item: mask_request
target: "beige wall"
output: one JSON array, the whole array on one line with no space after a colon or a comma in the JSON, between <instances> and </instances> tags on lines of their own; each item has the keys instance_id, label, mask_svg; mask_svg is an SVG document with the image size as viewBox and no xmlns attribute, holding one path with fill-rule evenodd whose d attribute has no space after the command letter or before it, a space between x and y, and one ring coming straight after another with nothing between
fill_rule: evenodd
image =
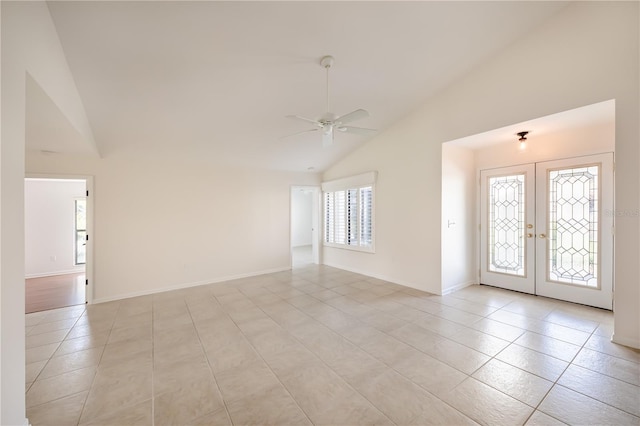
<instances>
[{"instance_id":1,"label":"beige wall","mask_svg":"<svg viewBox=\"0 0 640 426\"><path fill-rule=\"evenodd\" d=\"M324 259L329 264L359 270L434 293L442 293L441 268L442 178L441 161L442 143L571 109L612 99L616 101L615 149L617 161L616 178L616 209L632 213L639 208L638 186L640 182L637 166L640 158L639 143L639 71L638 2L575 2L541 27L524 35L522 39L430 100L422 107L328 170L322 177L327 180L371 170L379 171L376 198L376 254L368 254L324 247ZM638 274L640 229L638 216L625 216L617 221L616 244L615 341L640 347L640 296Z\"/></svg>"},{"instance_id":2,"label":"beige wall","mask_svg":"<svg viewBox=\"0 0 640 426\"><path fill-rule=\"evenodd\" d=\"M475 153L470 149L445 143L442 147L442 224L441 228L442 248L442 293L448 293L469 285L477 283L477 269L476 262L477 252L476 199L477 181L476 176Z\"/></svg>"},{"instance_id":3,"label":"beige wall","mask_svg":"<svg viewBox=\"0 0 640 426\"><path fill-rule=\"evenodd\" d=\"M30 75L51 99L72 128L91 146L93 142L83 109L45 2L9 3L0 4L2 16L2 123L0 153L0 228L1 232L0 337L0 425L26 425L24 381L25 373L24 288L24 174L93 176L94 232L92 242L95 254L93 289L95 300L102 301L288 268L290 264L289 225L290 186L295 185L315 185L320 182L316 174L251 170L216 165L207 160L185 156L178 152L167 152L162 148L153 149L153 141L143 141L102 158L47 155L32 151L25 157L26 76Z\"/></svg>"},{"instance_id":4,"label":"beige wall","mask_svg":"<svg viewBox=\"0 0 640 426\"><path fill-rule=\"evenodd\" d=\"M290 185L311 185L319 183L316 174L265 171L216 166L175 153L165 153L131 147L102 158L87 160L28 152L26 162L27 173L48 174L79 174L95 176L94 203L94 302L104 301L286 269L290 268L289 243Z\"/></svg>"},{"instance_id":5,"label":"beige wall","mask_svg":"<svg viewBox=\"0 0 640 426\"><path fill-rule=\"evenodd\" d=\"M615 152L615 122L592 124L587 123L583 126L570 128L540 136L534 134L530 136L525 150L520 150L515 135L512 143L493 145L474 151L476 167L479 170L522 164L610 152Z\"/></svg>"},{"instance_id":6,"label":"beige wall","mask_svg":"<svg viewBox=\"0 0 640 426\"><path fill-rule=\"evenodd\" d=\"M0 346L0 424L7 425L28 424L25 416L24 379L25 375L24 292L24 165L25 140L26 80L28 74L44 89L74 127L85 139L89 145L95 148L87 119L46 4L42 2L0 2L1 24L1 91L0 178Z\"/></svg>"}]
</instances>

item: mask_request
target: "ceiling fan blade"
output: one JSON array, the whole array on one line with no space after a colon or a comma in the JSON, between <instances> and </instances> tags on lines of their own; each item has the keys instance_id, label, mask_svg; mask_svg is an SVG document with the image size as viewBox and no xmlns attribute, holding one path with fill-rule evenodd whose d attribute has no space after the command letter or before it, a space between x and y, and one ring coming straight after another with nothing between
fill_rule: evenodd
<instances>
[{"instance_id":1,"label":"ceiling fan blade","mask_svg":"<svg viewBox=\"0 0 640 426\"><path fill-rule=\"evenodd\" d=\"M297 136L303 134L318 131L319 129L315 128L317 129L311 129L298 132L284 136L280 137L280 139L285 139Z\"/></svg>"},{"instance_id":2,"label":"ceiling fan blade","mask_svg":"<svg viewBox=\"0 0 640 426\"><path fill-rule=\"evenodd\" d=\"M326 148L332 145L333 143L333 131L329 131L331 132L323 132L322 138L322 142L323 148Z\"/></svg>"},{"instance_id":3,"label":"ceiling fan blade","mask_svg":"<svg viewBox=\"0 0 640 426\"><path fill-rule=\"evenodd\" d=\"M334 123L340 124L344 124L364 118L368 117L369 113L365 110L361 109L356 110L337 118Z\"/></svg>"},{"instance_id":4,"label":"ceiling fan blade","mask_svg":"<svg viewBox=\"0 0 640 426\"><path fill-rule=\"evenodd\" d=\"M338 129L339 131L362 135L365 136L371 136L377 133L376 129L363 128L359 127L347 126L340 126Z\"/></svg>"},{"instance_id":5,"label":"ceiling fan blade","mask_svg":"<svg viewBox=\"0 0 640 426\"><path fill-rule=\"evenodd\" d=\"M287 115L286 118L298 120L306 122L312 123L318 126L321 126L321 123L320 123L316 120L296 115Z\"/></svg>"}]
</instances>

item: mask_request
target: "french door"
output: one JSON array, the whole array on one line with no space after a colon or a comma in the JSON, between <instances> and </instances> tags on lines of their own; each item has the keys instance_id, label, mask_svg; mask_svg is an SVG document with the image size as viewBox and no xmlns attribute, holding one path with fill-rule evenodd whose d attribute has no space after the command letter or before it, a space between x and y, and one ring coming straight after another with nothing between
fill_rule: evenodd
<instances>
[{"instance_id":1,"label":"french door","mask_svg":"<svg viewBox=\"0 0 640 426\"><path fill-rule=\"evenodd\" d=\"M613 251L613 155L609 153L533 164L481 171L481 283L509 289L608 309L612 309Z\"/></svg>"},{"instance_id":2,"label":"french door","mask_svg":"<svg viewBox=\"0 0 640 426\"><path fill-rule=\"evenodd\" d=\"M483 202L481 213L481 283L527 293L535 294L535 201L535 164L525 165L481 171L481 198Z\"/></svg>"}]
</instances>

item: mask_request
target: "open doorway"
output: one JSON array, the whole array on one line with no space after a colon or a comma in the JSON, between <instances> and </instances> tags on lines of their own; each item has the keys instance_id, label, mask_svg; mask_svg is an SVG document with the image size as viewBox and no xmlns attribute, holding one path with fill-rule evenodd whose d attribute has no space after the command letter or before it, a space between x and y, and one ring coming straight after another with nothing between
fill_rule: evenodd
<instances>
[{"instance_id":1,"label":"open doorway","mask_svg":"<svg viewBox=\"0 0 640 426\"><path fill-rule=\"evenodd\" d=\"M306 186L297 186L291 188L291 259L291 263L293 268L303 267L310 264L319 264L319 204L320 190L318 187Z\"/></svg>"},{"instance_id":2,"label":"open doorway","mask_svg":"<svg viewBox=\"0 0 640 426\"><path fill-rule=\"evenodd\" d=\"M28 313L84 304L89 300L87 290L89 280L87 270L90 257L88 251L88 232L90 226L88 202L89 185L86 178L63 179L59 178L30 177L25 179L25 311Z\"/></svg>"}]
</instances>

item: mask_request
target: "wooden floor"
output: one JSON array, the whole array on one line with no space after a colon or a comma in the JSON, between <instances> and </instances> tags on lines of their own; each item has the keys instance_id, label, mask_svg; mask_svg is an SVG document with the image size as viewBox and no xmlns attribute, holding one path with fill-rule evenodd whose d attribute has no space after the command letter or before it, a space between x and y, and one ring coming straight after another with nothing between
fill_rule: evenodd
<instances>
[{"instance_id":1,"label":"wooden floor","mask_svg":"<svg viewBox=\"0 0 640 426\"><path fill-rule=\"evenodd\" d=\"M85 303L85 273L72 274L26 279L25 298L25 312L29 313L48 310L81 304Z\"/></svg>"}]
</instances>

